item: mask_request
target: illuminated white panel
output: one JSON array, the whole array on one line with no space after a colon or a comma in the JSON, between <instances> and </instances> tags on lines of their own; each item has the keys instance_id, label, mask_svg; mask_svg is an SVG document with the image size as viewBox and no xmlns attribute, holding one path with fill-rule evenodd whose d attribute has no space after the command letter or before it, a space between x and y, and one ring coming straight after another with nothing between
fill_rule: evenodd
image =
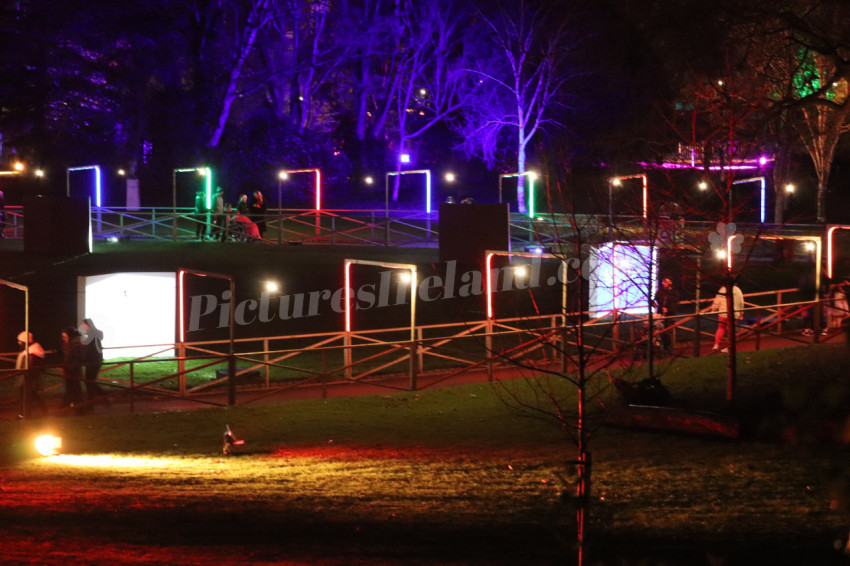
<instances>
[{"instance_id":1,"label":"illuminated white panel","mask_svg":"<svg viewBox=\"0 0 850 566\"><path fill-rule=\"evenodd\" d=\"M648 310L648 297L654 294L657 281L657 251L651 246L609 242L591 251L589 282L591 316L599 316L615 309L632 314L646 314ZM652 288L648 294L651 282Z\"/></svg>"},{"instance_id":2,"label":"illuminated white panel","mask_svg":"<svg viewBox=\"0 0 850 566\"><path fill-rule=\"evenodd\" d=\"M153 355L160 357L172 357L175 351L162 345L175 343L176 327L176 274L172 272L150 272L146 273L119 273L85 277L83 304L84 317L90 318L103 333L104 356L108 359L123 357L139 357Z\"/></svg>"}]
</instances>

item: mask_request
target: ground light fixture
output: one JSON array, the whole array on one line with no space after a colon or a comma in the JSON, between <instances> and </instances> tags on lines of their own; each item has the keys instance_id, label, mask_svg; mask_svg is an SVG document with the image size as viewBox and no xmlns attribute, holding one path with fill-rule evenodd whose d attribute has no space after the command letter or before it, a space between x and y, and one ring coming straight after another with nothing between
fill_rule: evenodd
<instances>
[{"instance_id":1,"label":"ground light fixture","mask_svg":"<svg viewBox=\"0 0 850 566\"><path fill-rule=\"evenodd\" d=\"M49 434L45 434L37 437L34 444L37 452L43 456L54 456L59 455L62 445L62 438L60 437Z\"/></svg>"}]
</instances>

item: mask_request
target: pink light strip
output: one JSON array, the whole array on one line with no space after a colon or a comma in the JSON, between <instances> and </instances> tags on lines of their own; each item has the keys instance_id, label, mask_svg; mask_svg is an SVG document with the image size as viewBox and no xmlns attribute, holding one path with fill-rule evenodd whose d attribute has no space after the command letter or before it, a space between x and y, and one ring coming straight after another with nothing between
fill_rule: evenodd
<instances>
[{"instance_id":1,"label":"pink light strip","mask_svg":"<svg viewBox=\"0 0 850 566\"><path fill-rule=\"evenodd\" d=\"M178 273L178 328L179 342L183 343L185 340L184 301L184 279L185 271L181 269Z\"/></svg>"},{"instance_id":2,"label":"pink light strip","mask_svg":"<svg viewBox=\"0 0 850 566\"><path fill-rule=\"evenodd\" d=\"M833 246L834 232L838 230L850 230L850 225L831 225L827 231L827 277L831 280L833 277L833 264L834 260L833 251Z\"/></svg>"}]
</instances>

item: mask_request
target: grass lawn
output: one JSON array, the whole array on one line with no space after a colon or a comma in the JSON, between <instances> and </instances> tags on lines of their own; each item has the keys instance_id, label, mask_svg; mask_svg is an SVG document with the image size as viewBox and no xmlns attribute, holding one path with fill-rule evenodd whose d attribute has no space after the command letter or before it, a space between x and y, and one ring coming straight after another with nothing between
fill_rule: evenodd
<instances>
[{"instance_id":1,"label":"grass lawn","mask_svg":"<svg viewBox=\"0 0 850 566\"><path fill-rule=\"evenodd\" d=\"M561 495L566 489L561 480L575 454L571 444L550 424L518 415L501 401L497 385L477 384L424 392L148 414L98 414L71 418L0 422L0 438L4 438L0 471L0 515L4 562L20 564L451 564L570 564L573 559L570 510ZM593 494L588 542L588 564L840 564L843 560L832 546L848 525L848 515L840 509L850 458L844 441L850 396L845 374L847 353L842 345L816 345L742 354L739 396L743 436L736 440L600 426L593 436ZM724 358L717 356L667 365L663 379L678 406L719 411L725 396ZM48 429L63 436L65 456L34 458L30 448L31 437ZM225 424L247 442L228 458L220 455Z\"/></svg>"}]
</instances>

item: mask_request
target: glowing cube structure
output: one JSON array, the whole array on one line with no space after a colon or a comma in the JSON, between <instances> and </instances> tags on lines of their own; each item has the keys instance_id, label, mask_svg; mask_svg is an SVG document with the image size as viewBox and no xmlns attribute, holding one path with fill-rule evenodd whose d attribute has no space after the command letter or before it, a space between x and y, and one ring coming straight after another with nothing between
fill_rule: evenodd
<instances>
[{"instance_id":1,"label":"glowing cube structure","mask_svg":"<svg viewBox=\"0 0 850 566\"><path fill-rule=\"evenodd\" d=\"M174 349L164 347L175 342L176 328L176 274L172 272L145 272L139 273L118 273L81 277L78 284L80 319L90 318L103 334L104 357L108 359L123 357L140 357L145 356L170 357L174 355Z\"/></svg>"},{"instance_id":2,"label":"glowing cube structure","mask_svg":"<svg viewBox=\"0 0 850 566\"><path fill-rule=\"evenodd\" d=\"M590 306L591 316L603 316L608 312L616 310L621 313L644 314L648 313L649 299L654 295L657 284L657 250L654 246L636 244L625 242L608 242L593 250L589 262L589 274Z\"/></svg>"}]
</instances>

